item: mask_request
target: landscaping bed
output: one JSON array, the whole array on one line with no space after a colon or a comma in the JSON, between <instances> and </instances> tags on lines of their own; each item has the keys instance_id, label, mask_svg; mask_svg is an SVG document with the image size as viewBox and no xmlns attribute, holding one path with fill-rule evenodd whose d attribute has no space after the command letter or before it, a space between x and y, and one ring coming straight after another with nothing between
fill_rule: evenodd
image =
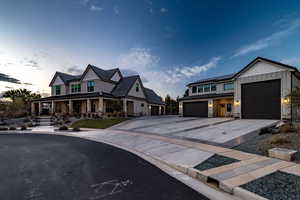
<instances>
[{"instance_id":1,"label":"landscaping bed","mask_svg":"<svg viewBox=\"0 0 300 200\"><path fill-rule=\"evenodd\" d=\"M79 120L75 122L70 126L73 128L88 128L101 129L105 129L120 123L128 119L124 118L112 118L110 119L87 119Z\"/></svg>"},{"instance_id":2,"label":"landscaping bed","mask_svg":"<svg viewBox=\"0 0 300 200\"><path fill-rule=\"evenodd\" d=\"M300 130L298 129L288 129L284 128L280 130L278 134L273 134L269 133L261 135L254 136L249 140L242 144L238 146L234 147L234 149L250 153L259 154L259 155L268 156L268 150L272 148L285 148L294 150L298 151L295 156L295 160L293 160L297 163L300 163Z\"/></svg>"}]
</instances>

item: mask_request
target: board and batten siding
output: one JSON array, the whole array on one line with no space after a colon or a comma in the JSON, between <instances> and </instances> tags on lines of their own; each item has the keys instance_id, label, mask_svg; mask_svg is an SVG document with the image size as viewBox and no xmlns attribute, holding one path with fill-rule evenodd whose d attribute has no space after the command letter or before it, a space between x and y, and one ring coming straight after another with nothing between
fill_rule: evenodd
<instances>
[{"instance_id":1,"label":"board and batten siding","mask_svg":"<svg viewBox=\"0 0 300 200\"><path fill-rule=\"evenodd\" d=\"M132 86L132 87L128 93L128 96L136 97L141 98L145 98L145 95L143 91L141 82L137 79L133 85ZM137 93L136 89L136 86L137 82L139 85L139 90Z\"/></svg>"},{"instance_id":2,"label":"board and batten siding","mask_svg":"<svg viewBox=\"0 0 300 200\"><path fill-rule=\"evenodd\" d=\"M202 95L209 94L213 94L218 93L216 94L225 93L230 93L234 92L234 88L233 90L224 90L224 84L229 83L234 81L223 81L225 82L215 83L216 85L216 91L215 91L206 92L198 93L198 89L196 93L192 93L192 87L194 86L198 87L199 85L212 84L210 83L206 83L194 85L189 87L189 96Z\"/></svg>"},{"instance_id":3,"label":"board and batten siding","mask_svg":"<svg viewBox=\"0 0 300 200\"><path fill-rule=\"evenodd\" d=\"M234 108L234 115L237 117L241 117L241 85L245 83L249 83L260 82L264 81L280 79L281 81L281 92L280 90L281 95L281 99L285 98L290 93L291 89L291 74L290 70L287 70L283 68L272 64L260 62L258 62L251 68L235 80L234 98L234 102L239 102L239 104L235 103ZM281 118L284 119L289 119L291 116L291 110L289 105L281 103Z\"/></svg>"},{"instance_id":4,"label":"board and batten siding","mask_svg":"<svg viewBox=\"0 0 300 200\"><path fill-rule=\"evenodd\" d=\"M51 86L51 96L59 96L57 95L56 95L54 90L53 87L54 86L59 86L61 87L61 91L60 95L64 95L68 94L67 89L68 91L68 86L66 86L62 80L58 75L55 80Z\"/></svg>"}]
</instances>

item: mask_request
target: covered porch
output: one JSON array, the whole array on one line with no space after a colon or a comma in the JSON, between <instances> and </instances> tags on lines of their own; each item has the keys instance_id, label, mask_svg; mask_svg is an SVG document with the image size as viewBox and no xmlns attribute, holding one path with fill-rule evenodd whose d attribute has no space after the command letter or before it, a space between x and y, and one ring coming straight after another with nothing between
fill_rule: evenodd
<instances>
[{"instance_id":1,"label":"covered porch","mask_svg":"<svg viewBox=\"0 0 300 200\"><path fill-rule=\"evenodd\" d=\"M224 98L214 99L213 102L213 117L231 117L233 116L233 112L234 98L232 97L227 97L229 98Z\"/></svg>"}]
</instances>

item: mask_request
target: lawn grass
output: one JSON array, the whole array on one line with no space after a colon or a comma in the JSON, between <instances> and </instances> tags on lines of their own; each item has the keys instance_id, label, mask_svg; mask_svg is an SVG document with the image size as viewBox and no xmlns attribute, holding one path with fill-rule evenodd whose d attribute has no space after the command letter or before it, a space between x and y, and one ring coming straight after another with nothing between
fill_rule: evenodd
<instances>
[{"instance_id":1,"label":"lawn grass","mask_svg":"<svg viewBox=\"0 0 300 200\"><path fill-rule=\"evenodd\" d=\"M70 126L73 128L88 128L101 129L105 129L117 124L118 124L128 119L124 118L114 118L112 119L88 119L80 120L75 122Z\"/></svg>"}]
</instances>

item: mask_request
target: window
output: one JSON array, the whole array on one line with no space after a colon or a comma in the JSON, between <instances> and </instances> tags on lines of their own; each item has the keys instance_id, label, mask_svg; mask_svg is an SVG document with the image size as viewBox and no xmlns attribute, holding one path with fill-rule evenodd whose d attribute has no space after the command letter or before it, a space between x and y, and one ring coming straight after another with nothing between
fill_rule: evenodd
<instances>
[{"instance_id":1,"label":"window","mask_svg":"<svg viewBox=\"0 0 300 200\"><path fill-rule=\"evenodd\" d=\"M192 88L192 93L196 93L197 92L197 88L198 87L194 86Z\"/></svg>"},{"instance_id":2,"label":"window","mask_svg":"<svg viewBox=\"0 0 300 200\"><path fill-rule=\"evenodd\" d=\"M79 84L72 84L71 87L71 93L76 93L81 92L81 85Z\"/></svg>"},{"instance_id":3,"label":"window","mask_svg":"<svg viewBox=\"0 0 300 200\"><path fill-rule=\"evenodd\" d=\"M89 92L93 92L94 90L94 85L95 85L94 81L88 81L87 84L87 91Z\"/></svg>"},{"instance_id":4,"label":"window","mask_svg":"<svg viewBox=\"0 0 300 200\"><path fill-rule=\"evenodd\" d=\"M96 112L96 104L94 103L92 103L91 108L91 112Z\"/></svg>"},{"instance_id":5,"label":"window","mask_svg":"<svg viewBox=\"0 0 300 200\"><path fill-rule=\"evenodd\" d=\"M140 84L136 83L136 92L139 92L139 85Z\"/></svg>"},{"instance_id":6,"label":"window","mask_svg":"<svg viewBox=\"0 0 300 200\"><path fill-rule=\"evenodd\" d=\"M224 90L233 90L234 89L234 85L233 82L228 82L230 83L225 83L224 86Z\"/></svg>"},{"instance_id":7,"label":"window","mask_svg":"<svg viewBox=\"0 0 300 200\"><path fill-rule=\"evenodd\" d=\"M56 95L60 95L61 93L61 86L53 86L54 94Z\"/></svg>"},{"instance_id":8,"label":"window","mask_svg":"<svg viewBox=\"0 0 300 200\"><path fill-rule=\"evenodd\" d=\"M202 93L203 91L203 85L199 85L201 86L198 86L198 93Z\"/></svg>"},{"instance_id":9,"label":"window","mask_svg":"<svg viewBox=\"0 0 300 200\"><path fill-rule=\"evenodd\" d=\"M211 84L211 91L216 91L216 84Z\"/></svg>"},{"instance_id":10,"label":"window","mask_svg":"<svg viewBox=\"0 0 300 200\"><path fill-rule=\"evenodd\" d=\"M144 107L144 103L141 103L141 107Z\"/></svg>"},{"instance_id":11,"label":"window","mask_svg":"<svg viewBox=\"0 0 300 200\"><path fill-rule=\"evenodd\" d=\"M204 92L210 92L210 84L207 84L203 86L204 88Z\"/></svg>"},{"instance_id":12,"label":"window","mask_svg":"<svg viewBox=\"0 0 300 200\"><path fill-rule=\"evenodd\" d=\"M226 112L231 112L232 110L232 104L227 104L226 110L228 111Z\"/></svg>"}]
</instances>

